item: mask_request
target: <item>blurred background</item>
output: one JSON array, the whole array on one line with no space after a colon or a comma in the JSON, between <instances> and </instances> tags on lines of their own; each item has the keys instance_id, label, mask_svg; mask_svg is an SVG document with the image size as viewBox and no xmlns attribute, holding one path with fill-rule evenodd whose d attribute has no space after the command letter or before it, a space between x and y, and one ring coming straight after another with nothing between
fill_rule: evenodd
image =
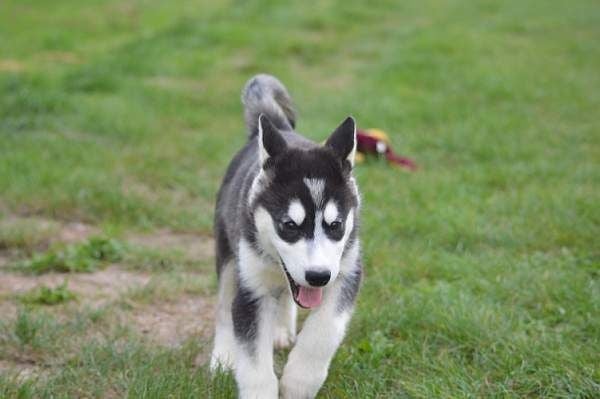
<instances>
[{"instance_id":1,"label":"blurred background","mask_svg":"<svg viewBox=\"0 0 600 399\"><path fill-rule=\"evenodd\" d=\"M215 195L229 159L246 141L239 93L245 81L258 72L274 74L288 87L299 111L298 131L320 142L348 115L353 115L361 128L383 128L396 151L415 160L420 169L410 173L373 157L355 168L363 198L362 230L366 278L347 340L339 351L321 395L328 398L405 397L597 397L600 391L600 250L600 168L600 5L595 1L441 1L321 1L317 2L100 0L8 0L0 3L0 397L234 397L234 382L229 374L210 379L204 366L194 367L194 357L210 349L215 286L211 230ZM279 369L286 355L276 355Z\"/></svg>"}]
</instances>

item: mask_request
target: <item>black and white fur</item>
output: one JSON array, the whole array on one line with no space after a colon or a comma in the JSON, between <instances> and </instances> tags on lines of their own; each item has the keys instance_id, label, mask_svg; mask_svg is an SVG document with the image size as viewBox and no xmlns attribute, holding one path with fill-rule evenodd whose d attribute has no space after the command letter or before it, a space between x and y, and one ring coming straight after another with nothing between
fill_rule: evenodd
<instances>
[{"instance_id":1,"label":"black and white fur","mask_svg":"<svg viewBox=\"0 0 600 399\"><path fill-rule=\"evenodd\" d=\"M268 75L256 75L246 85L242 94L249 140L231 161L218 195L214 230L216 239L217 271L219 278L219 293L214 347L211 358L211 368L233 368L241 398L305 398L314 398L327 377L329 364L344 336L361 280L361 266L358 233L359 195L352 171L356 146L356 128L353 118L347 118L330 136L324 145L317 144L301 136L294 131L296 117L288 92L277 79ZM296 317L299 292L322 292L322 300L313 308L296 338ZM293 345L279 385L273 369L273 347L286 347Z\"/></svg>"}]
</instances>

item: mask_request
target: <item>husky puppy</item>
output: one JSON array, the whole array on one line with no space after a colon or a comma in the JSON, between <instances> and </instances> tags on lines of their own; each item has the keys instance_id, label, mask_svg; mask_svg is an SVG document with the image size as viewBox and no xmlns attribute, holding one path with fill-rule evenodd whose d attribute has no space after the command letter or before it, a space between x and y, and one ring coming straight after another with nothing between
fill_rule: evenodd
<instances>
[{"instance_id":1,"label":"husky puppy","mask_svg":"<svg viewBox=\"0 0 600 399\"><path fill-rule=\"evenodd\" d=\"M218 195L214 228L219 289L215 339L210 365L212 369L233 368L240 398L278 398L280 393L285 398L314 398L326 379L330 362L344 336L361 280L361 266L358 234L359 194L352 173L356 148L356 123L350 116L336 128L323 145L310 141L294 131L296 117L288 92L276 78L268 75L257 75L248 81L242 94L249 140L230 163ZM273 349L294 345L282 375L280 387L273 369ZM296 338L296 306L312 310Z\"/></svg>"}]
</instances>

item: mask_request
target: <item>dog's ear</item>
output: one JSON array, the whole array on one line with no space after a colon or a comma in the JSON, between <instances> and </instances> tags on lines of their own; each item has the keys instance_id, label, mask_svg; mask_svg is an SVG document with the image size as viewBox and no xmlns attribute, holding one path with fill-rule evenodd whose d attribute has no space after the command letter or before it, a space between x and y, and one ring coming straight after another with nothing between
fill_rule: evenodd
<instances>
[{"instance_id":1,"label":"dog's ear","mask_svg":"<svg viewBox=\"0 0 600 399\"><path fill-rule=\"evenodd\" d=\"M342 161L348 161L351 167L354 167L354 162L357 143L356 138L356 126L355 121L350 115L339 125L326 141L325 145L331 149Z\"/></svg>"},{"instance_id":2,"label":"dog's ear","mask_svg":"<svg viewBox=\"0 0 600 399\"><path fill-rule=\"evenodd\" d=\"M266 115L261 114L258 119L258 130L259 152L259 159L262 166L264 167L269 158L274 157L282 153L288 148L284 138L282 136Z\"/></svg>"}]
</instances>

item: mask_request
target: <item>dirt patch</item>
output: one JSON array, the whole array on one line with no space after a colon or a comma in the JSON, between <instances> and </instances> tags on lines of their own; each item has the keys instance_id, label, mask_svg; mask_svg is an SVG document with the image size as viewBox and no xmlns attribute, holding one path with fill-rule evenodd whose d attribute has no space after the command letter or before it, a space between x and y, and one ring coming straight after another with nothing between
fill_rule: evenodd
<instances>
[{"instance_id":1,"label":"dirt patch","mask_svg":"<svg viewBox=\"0 0 600 399\"><path fill-rule=\"evenodd\" d=\"M66 243L71 243L83 241L91 236L99 233L99 229L93 226L79 222L69 222L61 226L58 236L55 240Z\"/></svg>"},{"instance_id":2,"label":"dirt patch","mask_svg":"<svg viewBox=\"0 0 600 399\"><path fill-rule=\"evenodd\" d=\"M207 279L199 278L202 274L170 275L163 276L148 272L123 270L118 263L91 273L47 273L39 275L26 275L1 268L27 253L45 250L55 244L70 244L83 241L101 232L99 228L80 222L61 222L34 216L9 216L0 221L0 228L6 233L0 236L0 243L4 243L4 250L0 250L0 315L4 319L15 320L20 306L17 296L41 286L54 287L67 283L67 288L76 294L77 300L50 309L61 318L68 317L73 309L86 306L92 308L109 307L112 315L144 336L150 342L169 347L177 347L190 338L206 340L211 336L214 319L215 296L203 295ZM131 234L124 237L125 242L150 250L178 251L190 260L210 262L214 256L214 239L204 235L178 232L162 229L148 234ZM43 375L49 368L30 359L13 357L0 361L0 373L6 372L20 379Z\"/></svg>"},{"instance_id":3,"label":"dirt patch","mask_svg":"<svg viewBox=\"0 0 600 399\"><path fill-rule=\"evenodd\" d=\"M52 273L36 276L30 276L11 273L0 272L0 314L14 320L17 314L17 302L9 299L17 295L22 294L41 285L55 287L67 281L68 288L77 295L77 306L86 305L96 308L121 299L124 294L149 286L152 274L124 271L115 265L103 270L85 274L70 274ZM183 297L162 303L140 304L129 302L134 308L130 311L122 311L120 317L124 323L133 323L133 327L152 341L165 346L177 346L191 336L208 336L212 328L214 317L214 296L193 295L185 294Z\"/></svg>"},{"instance_id":4,"label":"dirt patch","mask_svg":"<svg viewBox=\"0 0 600 399\"><path fill-rule=\"evenodd\" d=\"M68 288L77 295L79 303L97 307L114 300L118 299L121 294L128 290L145 286L150 280L151 275L144 273L135 273L121 270L114 265L106 269L91 273L79 274L50 273L36 276L0 272L0 297L10 297L21 294L42 285L53 287L63 284L66 280ZM16 306L4 300L0 305L3 315L16 316Z\"/></svg>"},{"instance_id":5,"label":"dirt patch","mask_svg":"<svg viewBox=\"0 0 600 399\"><path fill-rule=\"evenodd\" d=\"M189 259L200 261L212 259L215 255L214 250L214 240L210 237L189 233L179 233L164 229L156 231L152 234L140 235L131 235L126 239L133 244L155 249L166 250L173 250L180 251Z\"/></svg>"},{"instance_id":6,"label":"dirt patch","mask_svg":"<svg viewBox=\"0 0 600 399\"><path fill-rule=\"evenodd\" d=\"M12 319L16 318L17 312L17 306L14 302L6 300L7 299L2 298L2 294L0 292L0 315L2 315L3 320ZM1 274L0 278L2 278Z\"/></svg>"},{"instance_id":7,"label":"dirt patch","mask_svg":"<svg viewBox=\"0 0 600 399\"><path fill-rule=\"evenodd\" d=\"M67 244L82 241L100 232L99 228L80 222L60 222L50 219L34 216L18 216L10 215L3 218L0 224L0 249L8 251L20 248L24 248L34 250L41 250L46 249L52 244L60 242ZM5 254L0 253L0 255L7 256Z\"/></svg>"},{"instance_id":8,"label":"dirt patch","mask_svg":"<svg viewBox=\"0 0 600 399\"><path fill-rule=\"evenodd\" d=\"M0 374L9 374L15 377L17 381L22 381L33 377L38 378L44 376L44 371L42 367L37 366L35 361L31 360L23 359L18 360L8 361L0 360Z\"/></svg>"},{"instance_id":9,"label":"dirt patch","mask_svg":"<svg viewBox=\"0 0 600 399\"><path fill-rule=\"evenodd\" d=\"M195 297L185 297L175 302L150 306L135 310L131 316L134 323L135 328L143 334L150 340L164 346L175 347L181 344L188 338L194 336L209 337L214 321L214 299L210 297L193 296Z\"/></svg>"},{"instance_id":10,"label":"dirt patch","mask_svg":"<svg viewBox=\"0 0 600 399\"><path fill-rule=\"evenodd\" d=\"M1 60L0 61L0 71L5 72L20 72L24 70L26 66L22 63L16 60L8 59L3 59Z\"/></svg>"},{"instance_id":11,"label":"dirt patch","mask_svg":"<svg viewBox=\"0 0 600 399\"><path fill-rule=\"evenodd\" d=\"M37 59L44 61L60 63L71 64L78 64L82 62L79 56L73 52L61 51L48 51L37 54Z\"/></svg>"}]
</instances>

